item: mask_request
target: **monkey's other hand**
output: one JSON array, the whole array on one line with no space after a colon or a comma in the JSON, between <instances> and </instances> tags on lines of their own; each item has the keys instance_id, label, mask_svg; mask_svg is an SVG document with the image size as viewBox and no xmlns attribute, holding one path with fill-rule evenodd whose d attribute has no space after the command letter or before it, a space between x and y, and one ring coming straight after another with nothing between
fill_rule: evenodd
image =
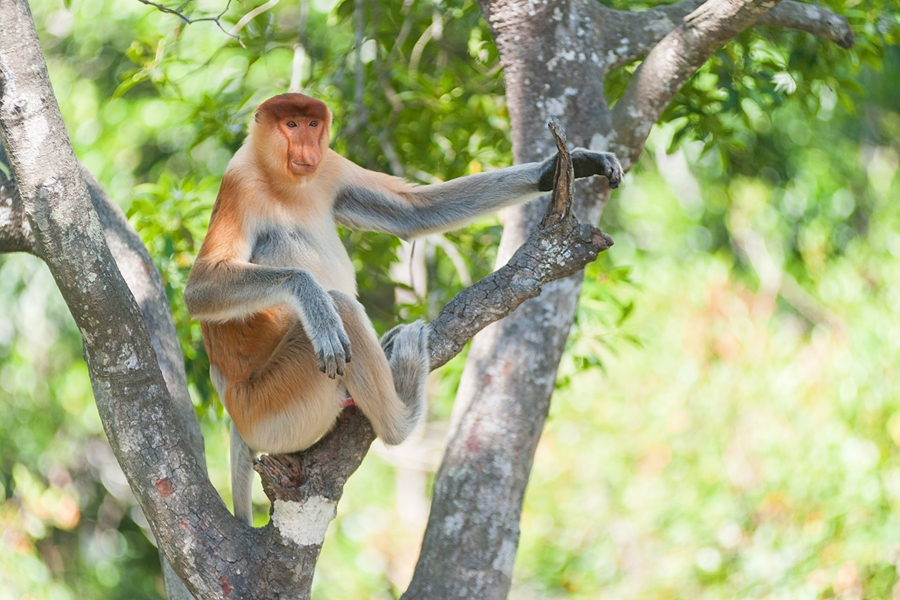
<instances>
[{"instance_id":1,"label":"monkey's other hand","mask_svg":"<svg viewBox=\"0 0 900 600\"><path fill-rule=\"evenodd\" d=\"M319 370L332 379L339 375L343 375L346 363L351 362L351 354L350 341L334 303L329 301L315 307L314 314L308 314L310 324L303 323L316 354ZM326 295L324 299L331 300Z\"/></svg>"},{"instance_id":2,"label":"monkey's other hand","mask_svg":"<svg viewBox=\"0 0 900 600\"><path fill-rule=\"evenodd\" d=\"M574 169L575 178L581 178L599 175L606 177L611 188L617 188L623 176L623 169L614 154L606 152L596 152L582 148L577 148L570 153ZM555 155L541 163L541 171L539 183L539 191L546 192L552 190L558 155Z\"/></svg>"}]
</instances>

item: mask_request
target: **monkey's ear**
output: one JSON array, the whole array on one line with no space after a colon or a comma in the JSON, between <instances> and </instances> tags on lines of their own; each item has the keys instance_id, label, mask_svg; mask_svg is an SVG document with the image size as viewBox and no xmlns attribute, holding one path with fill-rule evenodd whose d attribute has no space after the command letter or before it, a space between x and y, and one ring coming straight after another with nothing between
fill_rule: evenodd
<instances>
[{"instance_id":1,"label":"monkey's ear","mask_svg":"<svg viewBox=\"0 0 900 600\"><path fill-rule=\"evenodd\" d=\"M261 112L259 110L255 112L254 118L255 122L257 122L258 123L260 118Z\"/></svg>"}]
</instances>

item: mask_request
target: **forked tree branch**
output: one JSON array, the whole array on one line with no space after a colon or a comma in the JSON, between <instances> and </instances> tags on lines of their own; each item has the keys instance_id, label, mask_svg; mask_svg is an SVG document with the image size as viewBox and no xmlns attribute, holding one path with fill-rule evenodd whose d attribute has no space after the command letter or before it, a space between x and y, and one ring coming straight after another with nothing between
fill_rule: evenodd
<instances>
[{"instance_id":1,"label":"forked tree branch","mask_svg":"<svg viewBox=\"0 0 900 600\"><path fill-rule=\"evenodd\" d=\"M707 61L711 55L731 39L750 27L759 26L787 27L803 30L833 41L846 48L854 43L854 35L845 18L821 7L787 0L780 3L776 0L712 0L702 3L697 0L683 0L676 4L622 18L632 21L632 28L638 40L629 59L640 58L647 48L652 48L636 72L613 111L613 133L612 150L617 153L626 170L637 160L650 129L689 77ZM676 27L672 20L688 9L692 9ZM671 24L673 29L661 36Z\"/></svg>"},{"instance_id":2,"label":"forked tree branch","mask_svg":"<svg viewBox=\"0 0 900 600\"><path fill-rule=\"evenodd\" d=\"M852 47L855 41L855 36L846 18L827 9L816 5L797 2L790 0L785 0L774 8L760 17L754 26L764 26L794 29L807 32L823 39L831 41L846 49Z\"/></svg>"},{"instance_id":3,"label":"forked tree branch","mask_svg":"<svg viewBox=\"0 0 900 600\"><path fill-rule=\"evenodd\" d=\"M615 139L611 146L626 169L637 160L652 126L659 118L672 99L691 75L705 63L711 55L731 39L753 25L764 14L777 4L778 0L709 0L685 17L682 23L660 40L640 65L613 111L612 118Z\"/></svg>"},{"instance_id":4,"label":"forked tree branch","mask_svg":"<svg viewBox=\"0 0 900 600\"><path fill-rule=\"evenodd\" d=\"M206 476L195 416L190 406L177 341L167 307L158 273L127 222L75 159L51 87L26 0L0 2L0 21L18 35L0 37L0 130L15 184L4 178L0 184L0 249L29 251L45 259L81 332L95 397L108 439L165 555L197 599L212 599L227 595L264 600L278 597L287 588L302 597L308 592L322 539L304 544L304 536L275 522L262 529L247 528L230 515ZM455 306L431 332L434 365L444 362L480 328L509 312L512 306L538 293L541 284L580 268L611 243L600 231L565 220L530 240L516 261L512 261L501 282L490 278L461 293ZM288 499L299 481L311 497L339 496L345 478L356 468L371 439L371 428L359 412L349 411L336 430L300 459L277 457L263 461L288 461L282 477L266 479L268 488ZM504 310L484 318L478 314L492 303L508 303Z\"/></svg>"}]
</instances>

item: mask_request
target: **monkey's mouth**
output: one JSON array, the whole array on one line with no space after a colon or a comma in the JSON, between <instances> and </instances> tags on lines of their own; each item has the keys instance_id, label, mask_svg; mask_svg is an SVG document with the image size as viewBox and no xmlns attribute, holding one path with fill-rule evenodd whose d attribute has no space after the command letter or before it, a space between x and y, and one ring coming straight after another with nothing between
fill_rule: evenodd
<instances>
[{"instance_id":1,"label":"monkey's mouth","mask_svg":"<svg viewBox=\"0 0 900 600\"><path fill-rule=\"evenodd\" d=\"M290 161L289 166L290 170L295 174L300 175L310 175L316 172L319 164L310 164L294 161Z\"/></svg>"}]
</instances>

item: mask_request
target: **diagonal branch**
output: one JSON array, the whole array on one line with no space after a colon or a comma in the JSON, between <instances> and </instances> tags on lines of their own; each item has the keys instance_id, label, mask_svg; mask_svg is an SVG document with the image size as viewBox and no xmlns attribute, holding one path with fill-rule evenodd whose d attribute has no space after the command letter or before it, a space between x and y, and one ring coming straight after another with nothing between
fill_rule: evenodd
<instances>
[{"instance_id":1,"label":"diagonal branch","mask_svg":"<svg viewBox=\"0 0 900 600\"><path fill-rule=\"evenodd\" d=\"M605 37L616 50L609 68L614 68L646 56L660 40L680 25L683 19L703 4L705 0L682 0L674 4L661 6L641 12L607 9L603 11ZM854 41L854 35L846 18L820 6L789 0L785 0L758 18L754 26L763 26L796 29L836 43L843 48L850 48Z\"/></svg>"},{"instance_id":2,"label":"diagonal branch","mask_svg":"<svg viewBox=\"0 0 900 600\"><path fill-rule=\"evenodd\" d=\"M7 177L8 167L8 159L1 144L0 146L0 253L9 252L24 252L36 254L37 250L33 233L25 214L25 210L17 187L11 178L11 174Z\"/></svg>"},{"instance_id":3,"label":"diagonal branch","mask_svg":"<svg viewBox=\"0 0 900 600\"><path fill-rule=\"evenodd\" d=\"M691 75L705 63L712 54L733 38L751 26L779 0L709 0L684 18L684 22L666 35L652 50L636 71L625 92L613 110L613 148L626 170L637 160L652 126L659 118L670 101Z\"/></svg>"},{"instance_id":4,"label":"diagonal branch","mask_svg":"<svg viewBox=\"0 0 900 600\"><path fill-rule=\"evenodd\" d=\"M807 32L833 42L846 49L852 47L855 41L855 36L846 18L825 8L815 5L786 0L762 16L755 25L795 29Z\"/></svg>"}]
</instances>

